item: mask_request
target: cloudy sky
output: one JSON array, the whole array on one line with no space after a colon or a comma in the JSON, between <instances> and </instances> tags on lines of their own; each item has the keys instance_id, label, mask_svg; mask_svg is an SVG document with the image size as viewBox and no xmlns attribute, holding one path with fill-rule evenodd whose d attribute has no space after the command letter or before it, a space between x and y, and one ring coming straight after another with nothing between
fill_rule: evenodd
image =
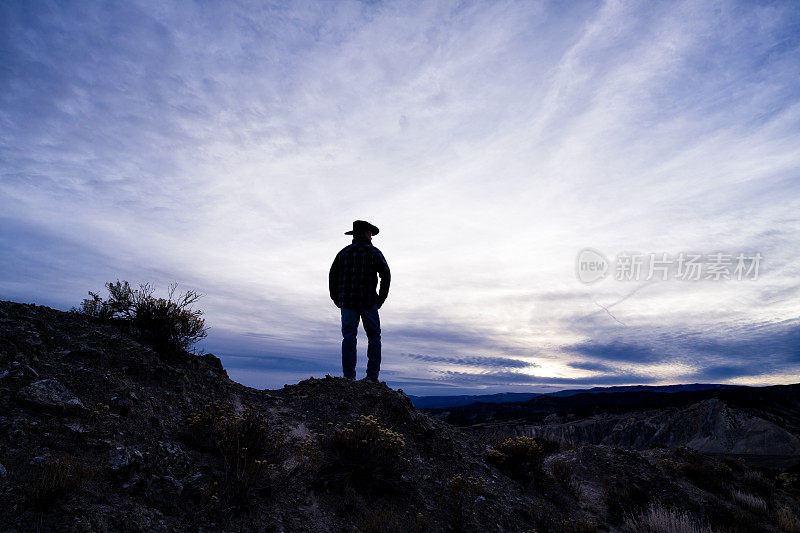
<instances>
[{"instance_id":1,"label":"cloudy sky","mask_svg":"<svg viewBox=\"0 0 800 533\"><path fill-rule=\"evenodd\" d=\"M710 382L756 384L800 382L800 11L796 2L241 2L5 2L0 3L0 298L68 309L116 278L198 290L210 333L202 348L220 356L231 377L249 386L274 388L312 376L341 375L339 316L327 293L327 271L353 219L367 219L382 229L374 242L385 254L393 273L390 298L381 310L384 348L381 378L415 395L547 390L608 385ZM583 283L576 257L586 247L608 271L594 283ZM682 258L698 255L699 276L688 276ZM366 340L361 332L358 374L363 377ZM735 270L741 255L748 270Z\"/></svg>"}]
</instances>

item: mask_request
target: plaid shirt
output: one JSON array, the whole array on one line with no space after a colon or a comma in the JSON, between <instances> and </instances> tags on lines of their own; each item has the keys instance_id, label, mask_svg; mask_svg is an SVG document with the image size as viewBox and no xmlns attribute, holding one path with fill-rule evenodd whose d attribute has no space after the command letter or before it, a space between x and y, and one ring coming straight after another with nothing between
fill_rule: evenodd
<instances>
[{"instance_id":1,"label":"plaid shirt","mask_svg":"<svg viewBox=\"0 0 800 533\"><path fill-rule=\"evenodd\" d=\"M329 287L330 297L338 307L353 309L366 309L377 303L379 307L387 299L390 282L390 271L383 254L366 239L354 238L352 243L339 252L334 260L329 273ZM380 292L376 296L377 278L380 274Z\"/></svg>"}]
</instances>

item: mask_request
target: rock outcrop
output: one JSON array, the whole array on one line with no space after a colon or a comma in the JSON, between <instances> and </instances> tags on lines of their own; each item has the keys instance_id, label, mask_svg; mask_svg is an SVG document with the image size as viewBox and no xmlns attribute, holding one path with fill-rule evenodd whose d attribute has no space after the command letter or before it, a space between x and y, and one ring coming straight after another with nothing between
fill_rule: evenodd
<instances>
[{"instance_id":1,"label":"rock outcrop","mask_svg":"<svg viewBox=\"0 0 800 533\"><path fill-rule=\"evenodd\" d=\"M63 413L85 413L86 409L82 402L64 386L54 379L43 379L31 383L19 391L19 396L21 400L33 406L47 410L51 410Z\"/></svg>"}]
</instances>

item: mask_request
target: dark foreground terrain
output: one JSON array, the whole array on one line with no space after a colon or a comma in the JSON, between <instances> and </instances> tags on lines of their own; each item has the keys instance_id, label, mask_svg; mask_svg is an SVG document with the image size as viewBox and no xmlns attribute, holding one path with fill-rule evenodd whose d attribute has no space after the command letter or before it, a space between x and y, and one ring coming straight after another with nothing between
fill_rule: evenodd
<instances>
[{"instance_id":1,"label":"dark foreground terrain","mask_svg":"<svg viewBox=\"0 0 800 533\"><path fill-rule=\"evenodd\" d=\"M277 390L255 390L230 381L216 356L185 353L158 354L138 341L125 324L100 323L78 315L38 306L0 301L0 531L574 531L800 531L800 483L797 469L753 467L730 455L710 457L684 446L627 447L604 444L558 444L548 439L524 437L501 442L449 424L415 409L406 395L380 384L334 378L310 379Z\"/></svg>"}]
</instances>

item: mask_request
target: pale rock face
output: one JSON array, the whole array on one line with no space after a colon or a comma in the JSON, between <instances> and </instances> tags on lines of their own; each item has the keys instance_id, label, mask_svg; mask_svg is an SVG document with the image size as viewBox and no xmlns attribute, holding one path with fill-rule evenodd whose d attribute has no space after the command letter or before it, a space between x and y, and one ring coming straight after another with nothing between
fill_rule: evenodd
<instances>
[{"instance_id":1,"label":"pale rock face","mask_svg":"<svg viewBox=\"0 0 800 533\"><path fill-rule=\"evenodd\" d=\"M86 409L82 402L70 391L60 383L53 379L45 379L31 383L19 392L20 398L26 402L34 405L43 409L77 413L85 411Z\"/></svg>"},{"instance_id":2,"label":"pale rock face","mask_svg":"<svg viewBox=\"0 0 800 533\"><path fill-rule=\"evenodd\" d=\"M730 407L718 399L712 398L681 408L653 409L619 415L604 413L573 422L565 422L535 425L512 425L499 426L498 431L504 436L526 436L547 438L568 446L587 444L622 446L627 448L643 450L655 445L663 445L671 448L685 446L704 453L726 453L764 455L800 455L800 438L774 423Z\"/></svg>"}]
</instances>

